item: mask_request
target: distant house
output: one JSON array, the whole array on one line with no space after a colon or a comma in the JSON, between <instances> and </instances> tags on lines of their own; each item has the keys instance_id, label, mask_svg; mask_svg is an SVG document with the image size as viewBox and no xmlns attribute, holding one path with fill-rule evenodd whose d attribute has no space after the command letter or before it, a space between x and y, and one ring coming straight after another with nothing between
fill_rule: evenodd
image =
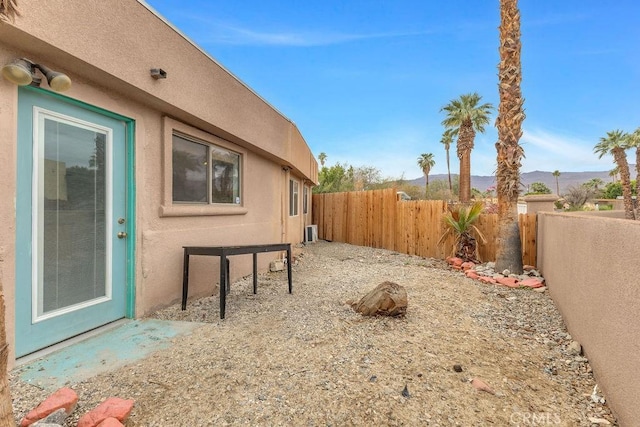
<instances>
[{"instance_id":1,"label":"distant house","mask_svg":"<svg viewBox=\"0 0 640 427\"><path fill-rule=\"evenodd\" d=\"M311 218L311 187L317 183L317 162L295 124L194 44L142 1L123 0L116 3L78 0L49 0L40 3L22 2L21 15L12 23L0 23L0 66L9 78L0 78L0 155L2 159L0 199L0 274L7 307L6 325L12 360L121 318L141 317L155 309L178 301L182 291L182 245L217 245L301 242ZM217 257L193 260L189 295L213 294ZM231 263L231 278L251 273L251 261L245 257ZM33 71L43 83L23 86L21 70ZM59 93L68 83L64 76L49 73L44 66L67 75L72 83L70 89ZM268 266L268 255L260 256L260 269Z\"/></svg>"}]
</instances>

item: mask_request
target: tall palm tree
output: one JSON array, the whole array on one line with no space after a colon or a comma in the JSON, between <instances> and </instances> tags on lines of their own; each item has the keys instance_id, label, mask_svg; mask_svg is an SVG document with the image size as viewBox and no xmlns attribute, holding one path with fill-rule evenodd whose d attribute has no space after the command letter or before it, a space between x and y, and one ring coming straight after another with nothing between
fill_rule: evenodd
<instances>
[{"instance_id":1,"label":"tall palm tree","mask_svg":"<svg viewBox=\"0 0 640 427\"><path fill-rule=\"evenodd\" d=\"M447 129L451 131L452 136L457 136L457 153L460 163L459 201L463 203L468 203L471 198L471 186L470 182L471 174L470 156L474 145L474 141L476 133L483 133L485 125L489 123L490 114L493 107L491 103L480 104L481 96L477 93L461 95L458 99L452 100L440 110L446 112L446 118L442 121L442 125Z\"/></svg>"},{"instance_id":2,"label":"tall palm tree","mask_svg":"<svg viewBox=\"0 0 640 427\"><path fill-rule=\"evenodd\" d=\"M498 139L496 143L497 157L498 234L496 257L496 268L499 272L507 268L511 273L521 274L523 270L521 238L519 228L519 216L517 210L517 202L520 191L520 167L524 151L519 142L522 132L522 123L525 117L523 106L524 101L521 91L521 50L520 15L517 0L500 0L500 11L501 21L499 29L500 37L500 61L498 68L500 100L496 125L498 132Z\"/></svg>"},{"instance_id":3,"label":"tall palm tree","mask_svg":"<svg viewBox=\"0 0 640 427\"><path fill-rule=\"evenodd\" d=\"M8 356L8 346L6 337L5 308L4 293L2 283L0 283L0 427L6 427L15 425L13 413L12 402L7 374ZM0 25L4 22L14 22L16 16L20 16L20 12L17 5L17 0L2 0L0 3Z\"/></svg>"},{"instance_id":4,"label":"tall palm tree","mask_svg":"<svg viewBox=\"0 0 640 427\"><path fill-rule=\"evenodd\" d=\"M556 182L556 188L557 192L556 193L559 197L560 193L559 188L559 177L561 174L559 170L555 170L552 174L555 178Z\"/></svg>"},{"instance_id":5,"label":"tall palm tree","mask_svg":"<svg viewBox=\"0 0 640 427\"><path fill-rule=\"evenodd\" d=\"M9 427L15 425L13 413L12 402L7 374L8 356L9 351L6 336L5 308L4 293L2 284L0 281L0 427ZM4 22L14 22L16 17L21 15L17 4L17 0L0 0L0 26Z\"/></svg>"},{"instance_id":6,"label":"tall palm tree","mask_svg":"<svg viewBox=\"0 0 640 427\"><path fill-rule=\"evenodd\" d=\"M636 147L636 191L637 203L640 203L640 127L630 134L629 139L629 147ZM636 219L640 221L640 215L636 215Z\"/></svg>"},{"instance_id":7,"label":"tall palm tree","mask_svg":"<svg viewBox=\"0 0 640 427\"><path fill-rule=\"evenodd\" d=\"M594 153L598 154L600 159L607 154L613 155L615 162L620 170L620 177L623 194L623 200L626 219L635 219L633 207L630 173L625 150L629 148L629 135L620 130L607 132L607 137L601 137L599 143L594 146Z\"/></svg>"},{"instance_id":8,"label":"tall palm tree","mask_svg":"<svg viewBox=\"0 0 640 427\"><path fill-rule=\"evenodd\" d=\"M318 155L319 162L320 160L321 167L324 167L327 156L326 153L322 152Z\"/></svg>"},{"instance_id":9,"label":"tall palm tree","mask_svg":"<svg viewBox=\"0 0 640 427\"><path fill-rule=\"evenodd\" d=\"M445 146L448 176L449 190L451 196L452 193L452 185L450 169L450 146L453 142L453 133L451 129L447 129L443 134L442 138L440 142Z\"/></svg>"},{"instance_id":10,"label":"tall palm tree","mask_svg":"<svg viewBox=\"0 0 640 427\"><path fill-rule=\"evenodd\" d=\"M424 153L417 159L417 163L420 168L425 176L426 181L425 186L425 198L428 198L428 189L429 181L428 177L431 169L435 164L435 160L433 158L433 153Z\"/></svg>"},{"instance_id":11,"label":"tall palm tree","mask_svg":"<svg viewBox=\"0 0 640 427\"><path fill-rule=\"evenodd\" d=\"M593 178L588 181L584 183L584 185L597 191L598 190L600 189L600 186L604 185L604 181L602 179L598 178Z\"/></svg>"},{"instance_id":12,"label":"tall palm tree","mask_svg":"<svg viewBox=\"0 0 640 427\"><path fill-rule=\"evenodd\" d=\"M619 168L617 165L615 168L610 171L609 172L609 176L612 177L612 182L614 182L614 183L618 181L619 169Z\"/></svg>"}]
</instances>

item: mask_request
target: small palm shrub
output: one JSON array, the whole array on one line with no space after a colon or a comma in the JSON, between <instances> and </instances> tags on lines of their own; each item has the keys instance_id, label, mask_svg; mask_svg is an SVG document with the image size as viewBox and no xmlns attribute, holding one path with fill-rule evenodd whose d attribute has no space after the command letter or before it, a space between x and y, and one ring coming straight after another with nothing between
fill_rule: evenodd
<instances>
[{"instance_id":1,"label":"small palm shrub","mask_svg":"<svg viewBox=\"0 0 640 427\"><path fill-rule=\"evenodd\" d=\"M470 261L476 263L480 262L478 251L477 237L484 243L486 243L486 239L477 227L473 224L479 217L483 210L484 206L482 202L477 202L470 206L461 206L456 209L450 209L443 218L445 230L438 243L443 244L449 236L453 236L454 240L451 255L454 255L466 261Z\"/></svg>"}]
</instances>

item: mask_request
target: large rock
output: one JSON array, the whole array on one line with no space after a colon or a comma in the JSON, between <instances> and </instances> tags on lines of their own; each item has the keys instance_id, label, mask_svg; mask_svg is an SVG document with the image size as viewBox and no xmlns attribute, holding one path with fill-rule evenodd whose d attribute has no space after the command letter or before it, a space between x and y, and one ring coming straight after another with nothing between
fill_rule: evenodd
<instances>
[{"instance_id":1,"label":"large rock","mask_svg":"<svg viewBox=\"0 0 640 427\"><path fill-rule=\"evenodd\" d=\"M134 405L134 400L130 400L114 397L110 397L104 401L99 405L81 417L78 422L77 427L96 427L109 418L114 418L121 422L124 422L130 414Z\"/></svg>"},{"instance_id":2,"label":"large rock","mask_svg":"<svg viewBox=\"0 0 640 427\"><path fill-rule=\"evenodd\" d=\"M21 422L20 426L23 427L29 426L40 420L45 418L59 409L64 409L67 415L72 413L78 401L78 397L75 391L68 387L64 387L52 394L33 410L29 412Z\"/></svg>"},{"instance_id":3,"label":"large rock","mask_svg":"<svg viewBox=\"0 0 640 427\"><path fill-rule=\"evenodd\" d=\"M374 316L378 315L387 316L405 316L408 303L406 290L402 286L392 282L385 281L374 288L357 302L348 302L356 312L366 316Z\"/></svg>"}]
</instances>

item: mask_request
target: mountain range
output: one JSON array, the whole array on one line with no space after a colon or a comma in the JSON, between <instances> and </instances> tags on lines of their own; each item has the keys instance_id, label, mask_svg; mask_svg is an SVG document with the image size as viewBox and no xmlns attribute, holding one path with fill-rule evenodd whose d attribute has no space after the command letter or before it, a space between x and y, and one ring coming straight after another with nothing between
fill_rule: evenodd
<instances>
[{"instance_id":1,"label":"mountain range","mask_svg":"<svg viewBox=\"0 0 640 427\"><path fill-rule=\"evenodd\" d=\"M599 178L606 184L613 181L613 178L609 175L609 171L585 171L583 172L561 172L558 178L558 185L561 194L564 194L570 186L580 185L594 178ZM529 185L535 182L542 182L555 193L557 191L556 180L551 171L534 171L530 172L521 173L521 182L523 186L523 193L526 193ZM489 188L496 185L496 181L495 176L483 176L471 175L471 187L484 192ZM430 183L439 180L448 181L447 174L428 175ZM408 181L409 184L422 186L425 186L425 176ZM635 179L635 165L630 165L631 177ZM452 179L458 174L452 174Z\"/></svg>"}]
</instances>

